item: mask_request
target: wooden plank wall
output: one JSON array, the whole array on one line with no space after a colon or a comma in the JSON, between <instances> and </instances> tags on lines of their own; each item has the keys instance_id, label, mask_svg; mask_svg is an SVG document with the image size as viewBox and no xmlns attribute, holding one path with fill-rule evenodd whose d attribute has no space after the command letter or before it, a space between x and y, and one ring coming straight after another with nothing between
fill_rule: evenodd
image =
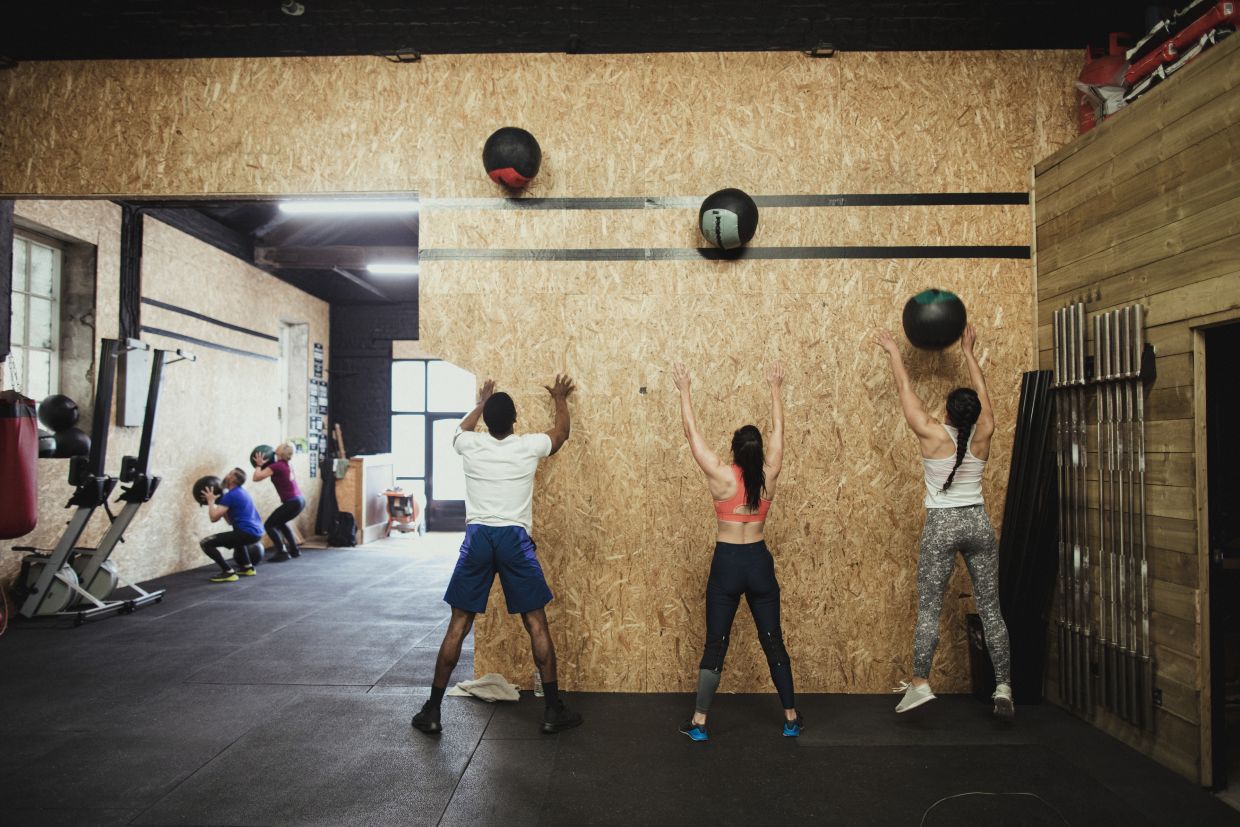
<instances>
[{"instance_id":1,"label":"wooden plank wall","mask_svg":"<svg viewBox=\"0 0 1240 827\"><path fill-rule=\"evenodd\" d=\"M1194 426L1193 327L1233 314L1240 306L1240 169L1240 37L1230 39L1093 131L1035 166L1035 201L1039 355L1041 366L1050 367L1052 312L1070 301L1084 299L1090 314L1138 302L1147 307L1147 337L1157 350L1157 380L1147 396L1147 503L1152 577L1151 631L1157 686L1163 690L1163 707L1156 712L1156 734L1143 734L1102 711L1095 723L1192 779L1208 780L1203 719L1209 677L1203 671L1202 583L1199 575Z\"/></svg>"},{"instance_id":2,"label":"wooden plank wall","mask_svg":"<svg viewBox=\"0 0 1240 827\"><path fill-rule=\"evenodd\" d=\"M570 689L673 691L691 687L703 634L702 604L713 530L709 500L683 443L667 365L681 357L695 370L702 425L721 451L734 427L768 418L760 365L777 356L787 365L790 444L770 536L784 586L785 627L800 689L883 693L910 668L917 539L923 521L917 448L902 422L885 364L866 336L874 324L896 328L906 296L930 285L959 290L980 328L1001 423L985 492L1000 517L1021 372L1034 363L1032 265L1021 258L744 261L443 261L429 254L451 249L697 246L695 209L562 211L436 207L434 200L499 196L481 169L481 147L490 131L513 120L540 137L545 163L529 194L543 197L700 196L723 186L739 186L756 195L1026 191L1033 163L1073 137L1072 85L1081 57L1070 52L856 53L816 61L797 53L435 56L407 66L370 58L109 62L25 64L1 74L0 193L184 195L418 191L422 197L421 346L513 391L526 429L546 428L551 415L539 383L565 368L579 381L572 442L544 465L535 506L535 537L558 599L550 606L564 683ZM764 211L755 246L1030 244L1028 206L770 208ZM528 684L531 668L524 632L498 600L479 628L476 664ZM951 598L933 680L942 692L968 687L962 615L969 602ZM724 687L730 691L770 691L765 661L742 610ZM915 355L921 391L935 404L961 377L958 353ZM950 594L970 591L960 571Z\"/></svg>"}]
</instances>

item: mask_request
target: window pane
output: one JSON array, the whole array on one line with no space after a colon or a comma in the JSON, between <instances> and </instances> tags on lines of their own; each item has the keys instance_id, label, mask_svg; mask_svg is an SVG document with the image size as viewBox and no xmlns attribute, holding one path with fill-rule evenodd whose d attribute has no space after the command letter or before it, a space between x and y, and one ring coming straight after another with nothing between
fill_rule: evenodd
<instances>
[{"instance_id":1,"label":"window pane","mask_svg":"<svg viewBox=\"0 0 1240 827\"><path fill-rule=\"evenodd\" d=\"M26 241L19 237L15 237L13 252L13 289L23 291L27 289L26 269L28 245Z\"/></svg>"},{"instance_id":2,"label":"window pane","mask_svg":"<svg viewBox=\"0 0 1240 827\"><path fill-rule=\"evenodd\" d=\"M420 415L398 415L392 417L392 451L394 455L396 476L422 477L425 473L425 417Z\"/></svg>"},{"instance_id":3,"label":"window pane","mask_svg":"<svg viewBox=\"0 0 1240 827\"><path fill-rule=\"evenodd\" d=\"M52 324L52 304L51 300L30 296L29 301L28 336L27 343L30 347L43 348L51 348L53 331Z\"/></svg>"},{"instance_id":4,"label":"window pane","mask_svg":"<svg viewBox=\"0 0 1240 827\"><path fill-rule=\"evenodd\" d=\"M474 407L476 398L476 382L473 374L448 362L436 361L428 363L428 379L429 393L428 410L450 412L469 411Z\"/></svg>"},{"instance_id":5,"label":"window pane","mask_svg":"<svg viewBox=\"0 0 1240 827\"><path fill-rule=\"evenodd\" d=\"M10 341L14 344L24 344L26 333L26 295L13 292L12 297L11 320L11 334Z\"/></svg>"},{"instance_id":6,"label":"window pane","mask_svg":"<svg viewBox=\"0 0 1240 827\"><path fill-rule=\"evenodd\" d=\"M30 296L29 302L28 335L27 344L32 347L41 348L51 348L53 331L52 320L52 310L53 306L51 300Z\"/></svg>"},{"instance_id":7,"label":"window pane","mask_svg":"<svg viewBox=\"0 0 1240 827\"><path fill-rule=\"evenodd\" d=\"M452 437L461 420L456 419L435 420L432 427L434 465L433 470L433 494L436 501L453 500L463 500L465 495L465 477L461 458L452 447Z\"/></svg>"},{"instance_id":8,"label":"window pane","mask_svg":"<svg viewBox=\"0 0 1240 827\"><path fill-rule=\"evenodd\" d=\"M30 292L48 296L53 295L53 278L55 262L55 251L47 246L31 243L30 248Z\"/></svg>"},{"instance_id":9,"label":"window pane","mask_svg":"<svg viewBox=\"0 0 1240 827\"><path fill-rule=\"evenodd\" d=\"M392 411L425 411L425 363L420 361L396 361L392 367Z\"/></svg>"},{"instance_id":10,"label":"window pane","mask_svg":"<svg viewBox=\"0 0 1240 827\"><path fill-rule=\"evenodd\" d=\"M50 358L51 354L45 351L28 351L28 375L26 379L26 395L37 401L41 400L51 393L50 372L51 367Z\"/></svg>"}]
</instances>

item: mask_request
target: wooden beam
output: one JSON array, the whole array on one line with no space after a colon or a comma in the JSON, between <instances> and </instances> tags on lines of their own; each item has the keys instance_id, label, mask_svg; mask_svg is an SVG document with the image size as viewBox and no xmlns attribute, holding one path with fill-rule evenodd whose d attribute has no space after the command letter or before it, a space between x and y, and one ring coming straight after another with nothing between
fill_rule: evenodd
<instances>
[{"instance_id":1,"label":"wooden beam","mask_svg":"<svg viewBox=\"0 0 1240 827\"><path fill-rule=\"evenodd\" d=\"M258 246L254 248L254 263L261 267L270 267L283 269L362 270L370 263L396 263L417 262L419 248L411 246L338 246Z\"/></svg>"},{"instance_id":2,"label":"wooden beam","mask_svg":"<svg viewBox=\"0 0 1240 827\"><path fill-rule=\"evenodd\" d=\"M236 231L194 208L179 207L173 208L143 206L146 215L185 233L207 244L248 263L254 263L254 247L252 239L247 235Z\"/></svg>"}]
</instances>

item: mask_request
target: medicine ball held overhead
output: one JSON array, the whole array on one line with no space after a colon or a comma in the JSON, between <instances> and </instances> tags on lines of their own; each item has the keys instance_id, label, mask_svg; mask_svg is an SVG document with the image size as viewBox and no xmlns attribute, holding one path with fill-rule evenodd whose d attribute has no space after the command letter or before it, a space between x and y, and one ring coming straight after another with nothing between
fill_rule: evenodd
<instances>
[{"instance_id":1,"label":"medicine ball held overhead","mask_svg":"<svg viewBox=\"0 0 1240 827\"><path fill-rule=\"evenodd\" d=\"M493 133L486 141L483 151L483 163L488 174L495 182L513 189L523 188L535 177L539 170L542 157L541 148L532 134L518 127L504 127Z\"/></svg>"},{"instance_id":2,"label":"medicine ball held overhead","mask_svg":"<svg viewBox=\"0 0 1240 827\"><path fill-rule=\"evenodd\" d=\"M904 331L908 339L915 347L930 350L941 350L951 345L961 337L967 322L967 312L963 303L954 293L937 289L927 289L913 296L905 304L902 317Z\"/></svg>"},{"instance_id":3,"label":"medicine ball held overhead","mask_svg":"<svg viewBox=\"0 0 1240 827\"><path fill-rule=\"evenodd\" d=\"M753 239L758 223L758 209L753 199L743 191L735 188L727 188L709 195L703 202L699 211L699 226L703 235L711 244L726 250L738 248Z\"/></svg>"},{"instance_id":4,"label":"medicine ball held overhead","mask_svg":"<svg viewBox=\"0 0 1240 827\"><path fill-rule=\"evenodd\" d=\"M207 489L211 489L216 494L217 498L223 494L221 479L217 476L204 476L195 481L192 487L192 491L194 499L200 505L206 505L206 501L204 493Z\"/></svg>"}]
</instances>

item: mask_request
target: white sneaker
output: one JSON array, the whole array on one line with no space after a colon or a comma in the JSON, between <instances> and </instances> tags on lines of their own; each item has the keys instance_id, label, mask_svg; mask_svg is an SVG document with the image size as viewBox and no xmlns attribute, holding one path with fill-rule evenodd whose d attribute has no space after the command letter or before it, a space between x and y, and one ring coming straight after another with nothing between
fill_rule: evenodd
<instances>
[{"instance_id":1,"label":"white sneaker","mask_svg":"<svg viewBox=\"0 0 1240 827\"><path fill-rule=\"evenodd\" d=\"M928 684L914 685L903 680L900 685L892 691L897 692L904 692L904 696L895 709L897 713L907 712L936 698Z\"/></svg>"},{"instance_id":2,"label":"white sneaker","mask_svg":"<svg viewBox=\"0 0 1240 827\"><path fill-rule=\"evenodd\" d=\"M993 714L1002 719L1010 720L1014 718L1014 704L1011 689L1009 685L1005 683L1001 683L997 685L992 697L994 704Z\"/></svg>"}]
</instances>

